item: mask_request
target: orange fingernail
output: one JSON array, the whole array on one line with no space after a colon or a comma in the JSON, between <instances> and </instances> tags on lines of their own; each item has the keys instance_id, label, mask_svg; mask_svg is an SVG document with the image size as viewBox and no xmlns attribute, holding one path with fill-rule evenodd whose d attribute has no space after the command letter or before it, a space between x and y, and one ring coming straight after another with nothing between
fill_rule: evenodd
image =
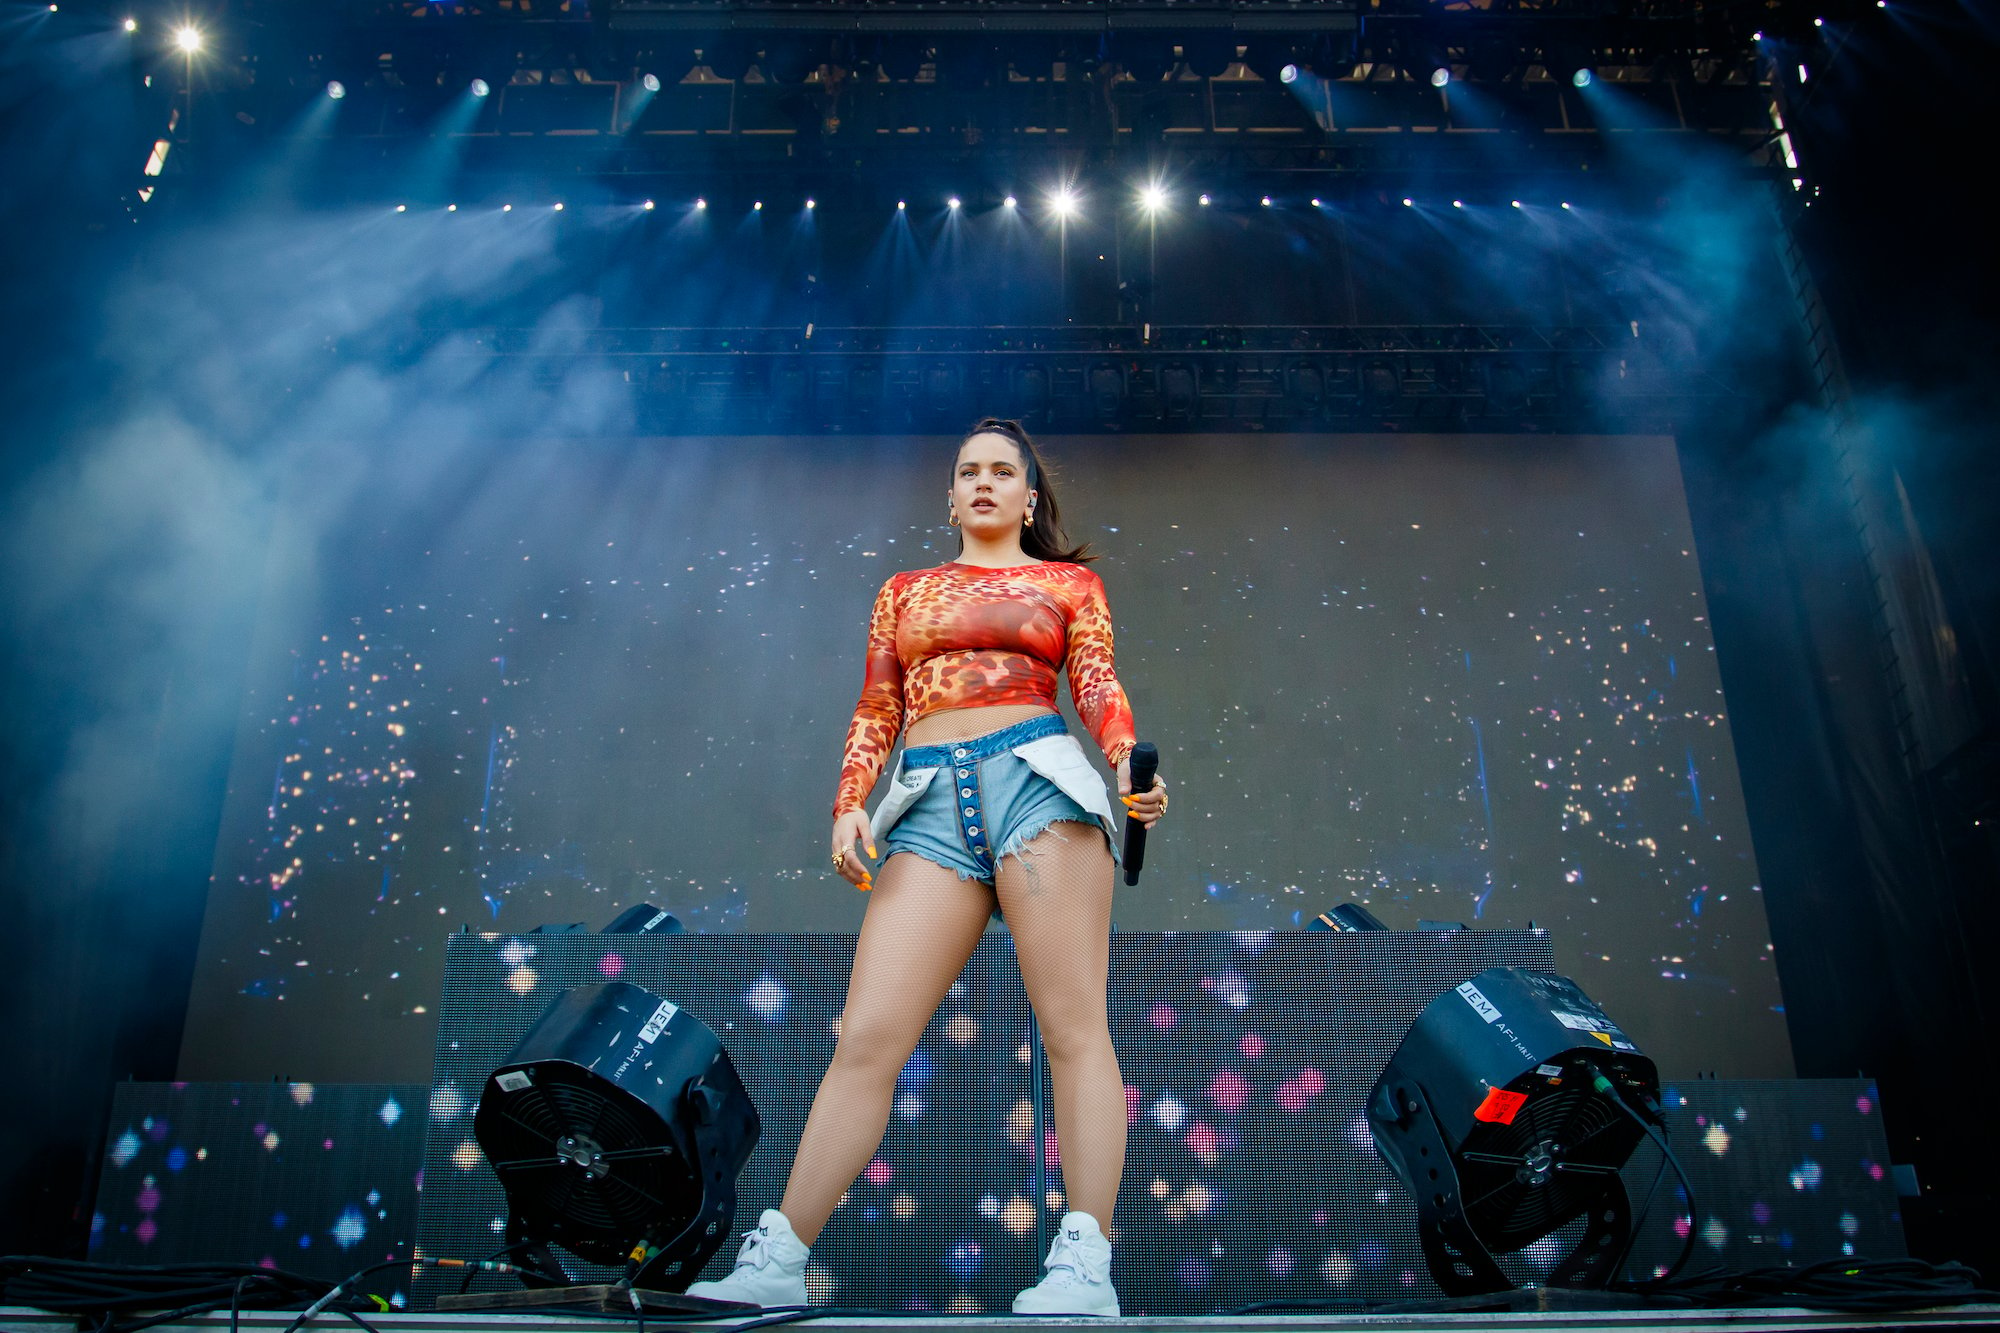
<instances>
[{"instance_id":1,"label":"orange fingernail","mask_svg":"<svg viewBox=\"0 0 2000 1333\"><path fill-rule=\"evenodd\" d=\"M876 848L873 844L869 844L866 849L869 857L874 858L878 857L878 853Z\"/></svg>"}]
</instances>

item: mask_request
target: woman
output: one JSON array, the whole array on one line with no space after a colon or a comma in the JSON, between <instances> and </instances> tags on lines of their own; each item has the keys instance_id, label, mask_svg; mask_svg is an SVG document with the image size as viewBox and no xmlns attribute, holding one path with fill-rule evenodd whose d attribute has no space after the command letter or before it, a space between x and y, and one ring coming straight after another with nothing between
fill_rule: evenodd
<instances>
[{"instance_id":1,"label":"woman","mask_svg":"<svg viewBox=\"0 0 2000 1333\"><path fill-rule=\"evenodd\" d=\"M864 688L849 730L834 812L832 859L837 872L863 890L871 890L833 1060L818 1090L779 1209L765 1210L726 1279L692 1285L688 1294L764 1305L804 1305L806 1254L841 1197L875 1152L886 1129L896 1078L973 950L996 903L1009 927L1051 1068L1062 1172L1068 1206L1040 1283L1016 1297L1016 1313L1119 1314L1105 1233L1122 1173L1127 1115L1124 1086L1109 1036L1106 1003L1109 924L1119 826L1103 788L1056 709L1056 674L1066 669L1078 713L1116 771L1127 816L1150 828L1168 804L1163 788L1132 794L1127 757L1135 739L1131 711L1113 670L1111 624L1101 582L1082 565L1093 556L1064 535L1052 484L1032 441L1018 423L986 418L960 442L948 497L948 521L962 533L958 559L937 568L895 574L879 593L871 620ZM907 746L873 822L862 808L901 730ZM856 847L875 859L878 832L889 850L877 884Z\"/></svg>"}]
</instances>

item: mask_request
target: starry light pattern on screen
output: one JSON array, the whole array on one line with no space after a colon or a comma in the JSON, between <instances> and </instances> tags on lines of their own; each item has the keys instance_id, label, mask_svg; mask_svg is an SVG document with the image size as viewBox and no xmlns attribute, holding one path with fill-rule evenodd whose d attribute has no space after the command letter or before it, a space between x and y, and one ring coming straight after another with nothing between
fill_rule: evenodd
<instances>
[{"instance_id":1,"label":"starry light pattern on screen","mask_svg":"<svg viewBox=\"0 0 2000 1333\"><path fill-rule=\"evenodd\" d=\"M633 902L656 902L697 931L854 930L865 904L826 867L824 818L857 690L868 607L888 574L951 559L937 440L648 441L615 448L520 447L482 474L344 520L316 579L273 598L251 680L182 1065L197 1076L266 1077L309 1049L323 1078L423 1077L444 932L462 925L517 934L543 922L603 924ZM1101 547L1122 679L1175 793L1174 822L1149 849L1145 881L1114 908L1121 929L1288 929L1351 897L1399 928L1425 918L1552 930L1559 961L1667 1070L1787 1074L1790 1057L1695 555L1670 440L1393 439L1053 440L1075 530Z\"/></svg>"}]
</instances>

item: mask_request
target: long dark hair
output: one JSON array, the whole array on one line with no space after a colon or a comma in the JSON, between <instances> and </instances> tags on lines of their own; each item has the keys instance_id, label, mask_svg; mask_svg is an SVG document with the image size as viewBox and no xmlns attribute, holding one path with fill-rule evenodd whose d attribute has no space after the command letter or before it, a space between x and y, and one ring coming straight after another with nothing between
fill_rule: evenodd
<instances>
[{"instance_id":1,"label":"long dark hair","mask_svg":"<svg viewBox=\"0 0 2000 1333\"><path fill-rule=\"evenodd\" d=\"M955 477L957 452L974 436L989 433L1003 435L1016 445L1026 466L1028 487L1036 496L1033 524L1022 529L1022 547L1025 554L1040 560L1083 564L1099 558L1088 543L1073 543L1064 530L1050 469L1026 430L1018 421L988 417L982 419L962 436L954 450L953 473ZM963 549L963 538L960 534L960 553Z\"/></svg>"}]
</instances>

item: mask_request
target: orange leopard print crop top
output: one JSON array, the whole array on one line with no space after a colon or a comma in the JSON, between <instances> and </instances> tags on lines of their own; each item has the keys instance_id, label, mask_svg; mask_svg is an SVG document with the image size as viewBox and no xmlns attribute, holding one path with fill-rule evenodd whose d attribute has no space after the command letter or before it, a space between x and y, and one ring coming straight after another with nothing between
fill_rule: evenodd
<instances>
[{"instance_id":1,"label":"orange leopard print crop top","mask_svg":"<svg viewBox=\"0 0 2000 1333\"><path fill-rule=\"evenodd\" d=\"M1079 564L1045 562L1001 569L955 564L895 574L881 589L871 615L864 684L848 733L833 815L862 808L905 724L944 709L1023 704L1057 705L1057 673L1067 671L1077 713L1114 767L1134 745L1135 728L1130 706L1114 671L1111 621L1101 579Z\"/></svg>"}]
</instances>

